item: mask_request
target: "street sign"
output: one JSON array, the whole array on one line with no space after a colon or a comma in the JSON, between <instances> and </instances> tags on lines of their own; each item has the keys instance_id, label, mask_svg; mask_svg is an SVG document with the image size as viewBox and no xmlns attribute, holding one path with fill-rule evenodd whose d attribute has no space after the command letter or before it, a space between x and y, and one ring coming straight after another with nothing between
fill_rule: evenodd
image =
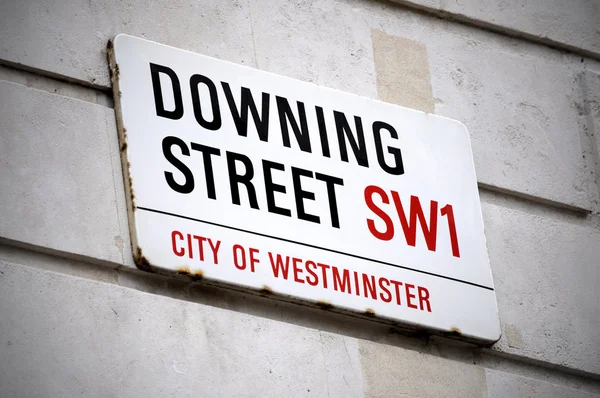
<instances>
[{"instance_id":1,"label":"street sign","mask_svg":"<svg viewBox=\"0 0 600 398\"><path fill-rule=\"evenodd\" d=\"M139 268L165 273L175 273L315 304L333 310L352 311L409 327L491 343L499 339L500 329L468 131L460 122L315 85L125 35L117 35L109 49L134 255Z\"/></svg>"}]
</instances>

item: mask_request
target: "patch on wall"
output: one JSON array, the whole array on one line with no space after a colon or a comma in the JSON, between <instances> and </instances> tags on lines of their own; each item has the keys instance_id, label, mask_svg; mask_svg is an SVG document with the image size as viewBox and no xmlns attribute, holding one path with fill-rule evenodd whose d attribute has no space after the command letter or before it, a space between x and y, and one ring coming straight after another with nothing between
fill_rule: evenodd
<instances>
[{"instance_id":1,"label":"patch on wall","mask_svg":"<svg viewBox=\"0 0 600 398\"><path fill-rule=\"evenodd\" d=\"M372 33L373 54L375 66L378 96L380 100L434 114L434 101L432 91L428 57L425 45L419 42L400 37L389 35L373 28Z\"/></svg>"}]
</instances>

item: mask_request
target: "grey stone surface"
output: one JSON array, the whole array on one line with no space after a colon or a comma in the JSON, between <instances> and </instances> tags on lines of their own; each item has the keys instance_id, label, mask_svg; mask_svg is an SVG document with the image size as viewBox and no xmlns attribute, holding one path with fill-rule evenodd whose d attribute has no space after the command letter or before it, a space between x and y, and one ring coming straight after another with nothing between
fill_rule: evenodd
<instances>
[{"instance_id":1,"label":"grey stone surface","mask_svg":"<svg viewBox=\"0 0 600 398\"><path fill-rule=\"evenodd\" d=\"M29 72L0 64L0 80L8 81L39 90L63 96L82 100L88 102L94 103L108 107L113 108L113 104L112 93L103 92L95 88L87 87L56 79L47 76L43 76L33 72Z\"/></svg>"},{"instance_id":2,"label":"grey stone surface","mask_svg":"<svg viewBox=\"0 0 600 398\"><path fill-rule=\"evenodd\" d=\"M600 272L598 260L600 256L600 216L583 217L540 207L516 200L500 200L493 194L486 194L482 195L485 228L503 332L501 340L493 346L495 350L600 375L600 335L598 327L600 323Z\"/></svg>"},{"instance_id":3,"label":"grey stone surface","mask_svg":"<svg viewBox=\"0 0 600 398\"><path fill-rule=\"evenodd\" d=\"M191 1L168 3L158 3L139 0L126 2L70 0L21 1L17 0L8 0L0 2L0 59L64 76L101 87L110 87L106 51L107 41L120 33L126 33L223 59L245 64L254 63L250 18L246 1L241 0L226 2L216 0L199 2Z\"/></svg>"},{"instance_id":4,"label":"grey stone surface","mask_svg":"<svg viewBox=\"0 0 600 398\"><path fill-rule=\"evenodd\" d=\"M485 350L480 350L475 355L476 359L476 363L486 369L486 377L489 394L494 393L501 394L503 390L510 391L511 386L507 385L501 386L505 379L509 385L511 383L518 385L524 381L528 381L532 384L540 383L588 394L595 396L600 395L600 381L597 377L584 373L576 371L567 371L563 368L532 361L524 360L520 357L508 355L497 355L497 352ZM504 396L510 396L508 393Z\"/></svg>"},{"instance_id":5,"label":"grey stone surface","mask_svg":"<svg viewBox=\"0 0 600 398\"><path fill-rule=\"evenodd\" d=\"M592 67L586 70L578 79L583 92L582 102L576 103L577 110L581 116L579 123L582 133L582 145L584 148L584 156L590 160L590 166L587 170L590 176L594 178L595 188L595 192L591 192L593 207L596 213L600 212L600 105L600 63L589 65Z\"/></svg>"},{"instance_id":6,"label":"grey stone surface","mask_svg":"<svg viewBox=\"0 0 600 398\"><path fill-rule=\"evenodd\" d=\"M40 270L0 261L0 358L0 395L4 397L24 396L35 397L89 396L93 397L204 396L330 396L334 397L361 396L361 375L356 341L332 334L198 304L153 295L118 286Z\"/></svg>"},{"instance_id":7,"label":"grey stone surface","mask_svg":"<svg viewBox=\"0 0 600 398\"><path fill-rule=\"evenodd\" d=\"M47 271L55 272L92 280L114 284L118 283L120 273L117 269L106 266L58 256L50 253L42 253L38 251L32 251L28 246L20 247L10 245L0 241L0 261L18 264L27 264L27 266L41 269Z\"/></svg>"},{"instance_id":8,"label":"grey stone surface","mask_svg":"<svg viewBox=\"0 0 600 398\"><path fill-rule=\"evenodd\" d=\"M314 1L310 2L285 1L281 2L257 1L252 0L251 8L257 65L260 69L368 97L377 98L376 79L369 23L371 16L362 8L366 6L379 8L379 5L367 2Z\"/></svg>"},{"instance_id":9,"label":"grey stone surface","mask_svg":"<svg viewBox=\"0 0 600 398\"><path fill-rule=\"evenodd\" d=\"M485 369L485 375L489 398L504 398L508 397L515 398L544 398L548 397L559 398L593 398L598 397L598 395L577 390L549 383L495 370Z\"/></svg>"},{"instance_id":10,"label":"grey stone surface","mask_svg":"<svg viewBox=\"0 0 600 398\"><path fill-rule=\"evenodd\" d=\"M0 237L30 244L45 248L108 261L117 264L124 263L123 251L129 251L128 230L122 229L119 217L123 218L116 195L115 176L120 179L120 168L118 163L112 167L119 155L116 146L116 130L113 110L96 104L57 95L0 80L0 145L2 149L0 181Z\"/></svg>"},{"instance_id":11,"label":"grey stone surface","mask_svg":"<svg viewBox=\"0 0 600 398\"><path fill-rule=\"evenodd\" d=\"M475 365L450 360L383 344L361 341L360 346L361 361L363 365L365 392L366 397L487 397L484 369Z\"/></svg>"},{"instance_id":12,"label":"grey stone surface","mask_svg":"<svg viewBox=\"0 0 600 398\"><path fill-rule=\"evenodd\" d=\"M363 379L359 348L359 340L330 333L320 332L319 331L325 364L325 371L327 379L327 395L341 397L360 397L364 396L363 389Z\"/></svg>"},{"instance_id":13,"label":"grey stone surface","mask_svg":"<svg viewBox=\"0 0 600 398\"><path fill-rule=\"evenodd\" d=\"M436 14L465 21L470 24L487 26L497 31L503 32L556 46L566 48L596 57L600 57L600 33L597 22L600 18L600 4L594 0L576 0L567 2L559 0L539 1L515 0L486 0L482 1L466 0L392 0L397 3L410 7L420 8Z\"/></svg>"},{"instance_id":14,"label":"grey stone surface","mask_svg":"<svg viewBox=\"0 0 600 398\"><path fill-rule=\"evenodd\" d=\"M534 1L520 0L486 0L482 1L464 0L440 0L440 10L449 12L501 27L506 29L531 35L544 40L560 43L576 49L582 49L593 54L597 57L600 56L600 30L597 25L600 18L600 3L595 0L574 0L567 2L559 0ZM416 3L423 4L420 0Z\"/></svg>"}]
</instances>

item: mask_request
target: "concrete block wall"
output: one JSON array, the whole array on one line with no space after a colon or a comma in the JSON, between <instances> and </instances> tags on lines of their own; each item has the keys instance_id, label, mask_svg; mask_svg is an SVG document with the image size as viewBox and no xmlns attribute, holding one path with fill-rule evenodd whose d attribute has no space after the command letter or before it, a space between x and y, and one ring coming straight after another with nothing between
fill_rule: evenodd
<instances>
[{"instance_id":1,"label":"concrete block wall","mask_svg":"<svg viewBox=\"0 0 600 398\"><path fill-rule=\"evenodd\" d=\"M125 2L65 0L0 2L0 333L0 396L365 396L600 397L600 212L599 195L600 67L599 8L595 1L555 2L488 1L482 2L340 0L292 1L185 1L160 5L136 0ZM365 96L451 117L464 122L471 134L486 232L503 333L501 340L492 347L481 347L436 337L410 336L377 323L238 292L140 272L132 260L106 54L106 42L119 33L127 33L234 62Z\"/></svg>"},{"instance_id":2,"label":"concrete block wall","mask_svg":"<svg viewBox=\"0 0 600 398\"><path fill-rule=\"evenodd\" d=\"M600 32L597 26L597 17L600 12L600 4L593 0L577 0L569 2L554 0L541 2L537 1L514 0L506 1L493 0L475 1L449 0L394 0L399 3L419 8L427 12L442 16L447 19L465 22L487 29L515 37L521 37L561 49L565 49L595 57L600 54Z\"/></svg>"}]
</instances>

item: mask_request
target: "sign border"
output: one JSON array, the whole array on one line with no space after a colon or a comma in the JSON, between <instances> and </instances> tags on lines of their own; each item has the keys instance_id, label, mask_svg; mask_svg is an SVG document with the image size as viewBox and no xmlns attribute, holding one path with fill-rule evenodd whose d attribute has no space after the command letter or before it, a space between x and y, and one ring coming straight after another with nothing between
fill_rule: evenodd
<instances>
[{"instance_id":1,"label":"sign border","mask_svg":"<svg viewBox=\"0 0 600 398\"><path fill-rule=\"evenodd\" d=\"M310 307L369 320L388 325L402 333L424 335L436 335L461 340L483 346L490 346L499 340L501 336L501 327L497 339L486 339L463 335L458 328L452 328L445 330L416 325L410 322L380 316L369 310L362 312L334 306L331 303L305 299L273 291L266 286L261 289L205 278L201 275L183 271L172 271L153 265L145 255L138 241L135 222L135 211L141 210L203 223L278 240L348 256L363 260L400 268L465 284L495 292L492 278L492 287L486 286L463 280L369 258L349 253L342 252L284 238L247 230L159 210L136 206L136 200L127 153L128 145L126 128L123 123L123 118L121 105L120 72L114 51L114 42L120 36L127 36L142 40L149 40L125 34L119 34L108 41L107 51L110 79L112 86L118 136L118 141L127 207L129 232L134 262L137 268L144 271L191 281L245 293L269 297L278 301L298 304ZM246 65L241 65L216 58L221 62L226 62L238 66L250 68ZM497 302L496 296L496 318L500 326ZM171 47L178 50L198 54L187 50ZM158 45L166 45L156 42L152 42ZM295 81L303 81L287 77ZM442 116L435 115L442 118L449 119ZM271 73L266 71L260 71L266 73ZM354 95L350 93L343 94Z\"/></svg>"}]
</instances>

